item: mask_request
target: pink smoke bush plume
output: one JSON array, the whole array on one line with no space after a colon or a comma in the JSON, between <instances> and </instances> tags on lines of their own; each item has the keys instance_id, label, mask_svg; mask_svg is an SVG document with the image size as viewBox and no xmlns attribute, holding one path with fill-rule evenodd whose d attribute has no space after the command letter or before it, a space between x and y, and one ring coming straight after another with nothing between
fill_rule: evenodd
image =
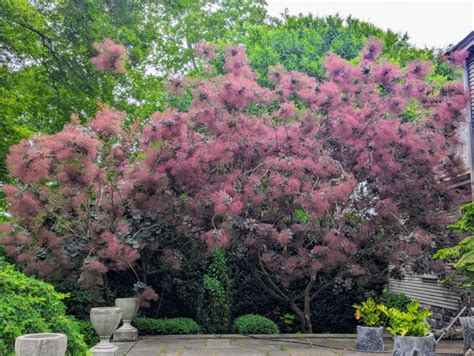
<instances>
[{"instance_id":1,"label":"pink smoke bush plume","mask_svg":"<svg viewBox=\"0 0 474 356\"><path fill-rule=\"evenodd\" d=\"M94 42L93 47L97 50L98 54L96 57L91 58L91 61L97 70L113 72L121 74L126 72L125 65L125 61L127 56L127 52L125 47L121 44L115 43L110 39L106 39L102 42Z\"/></svg>"}]
</instances>

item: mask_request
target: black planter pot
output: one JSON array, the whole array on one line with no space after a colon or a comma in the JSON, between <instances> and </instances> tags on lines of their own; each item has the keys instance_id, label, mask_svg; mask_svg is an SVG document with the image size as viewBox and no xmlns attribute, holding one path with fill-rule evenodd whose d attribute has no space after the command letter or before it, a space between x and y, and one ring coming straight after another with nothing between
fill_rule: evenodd
<instances>
[{"instance_id":1,"label":"black planter pot","mask_svg":"<svg viewBox=\"0 0 474 356\"><path fill-rule=\"evenodd\" d=\"M377 351L379 352L384 351L383 332L383 327L371 327L357 326L357 350L364 351Z\"/></svg>"},{"instance_id":2,"label":"black planter pot","mask_svg":"<svg viewBox=\"0 0 474 356\"><path fill-rule=\"evenodd\" d=\"M471 317L461 317L460 320L462 326L464 343L464 352L467 353L470 349L472 353L474 350L474 316L469 316Z\"/></svg>"},{"instance_id":3,"label":"black planter pot","mask_svg":"<svg viewBox=\"0 0 474 356\"><path fill-rule=\"evenodd\" d=\"M402 336L394 335L394 341L393 356L435 356L435 350L436 342L432 333L430 335L422 337L406 336Z\"/></svg>"}]
</instances>

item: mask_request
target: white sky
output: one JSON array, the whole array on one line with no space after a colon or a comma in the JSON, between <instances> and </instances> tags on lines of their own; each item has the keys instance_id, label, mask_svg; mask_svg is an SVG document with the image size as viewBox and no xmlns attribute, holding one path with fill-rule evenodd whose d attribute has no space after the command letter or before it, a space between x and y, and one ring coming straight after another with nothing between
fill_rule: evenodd
<instances>
[{"instance_id":1,"label":"white sky","mask_svg":"<svg viewBox=\"0 0 474 356\"><path fill-rule=\"evenodd\" d=\"M419 47L433 47L444 48L451 44L456 44L470 32L474 29L474 0L468 1L450 0L438 1L420 0L414 1L400 0L396 1L372 0L324 0L267 0L269 15L278 16L287 8L291 15L312 13L313 15L322 16L333 15L337 13L344 17L351 16L359 19L368 21L379 27L403 33L407 32L413 44Z\"/></svg>"}]
</instances>

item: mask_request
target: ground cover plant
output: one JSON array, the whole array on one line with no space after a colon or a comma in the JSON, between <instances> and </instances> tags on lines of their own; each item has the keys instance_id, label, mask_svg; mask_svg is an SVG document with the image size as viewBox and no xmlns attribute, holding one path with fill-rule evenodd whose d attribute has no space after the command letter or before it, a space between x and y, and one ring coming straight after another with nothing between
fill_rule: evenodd
<instances>
[{"instance_id":1,"label":"ground cover plant","mask_svg":"<svg viewBox=\"0 0 474 356\"><path fill-rule=\"evenodd\" d=\"M108 290L108 273L133 273L136 278L134 289L145 303L159 298L148 282L157 259L178 270L187 256L204 258L216 247L231 249L248 264L252 276L262 290L293 311L303 332L313 332L311 305L326 291L353 285L363 286L373 282L384 283L387 264L411 266L415 272L442 271L443 263L431 261L432 248L449 242L451 236L443 233L444 213L452 197L441 177L456 175L461 165L457 154L457 128L467 101L461 82L449 82L443 85L427 80L431 64L419 61L409 62L405 69L378 57L383 47L381 41L371 40L351 64L330 52L323 61L326 75L323 81L276 65L268 70L269 87L261 86L249 65L242 46L227 46L221 74L198 78L176 78L169 83L169 95L176 97L177 108L155 113L149 118L123 126L128 114L104 105L85 127L75 118L57 134L33 136L13 147L7 162L15 182L4 187L13 217L1 241L7 254L27 271L51 280L78 279L86 290ZM98 69L121 72L123 56L116 56L116 48L102 43ZM217 60L212 47L201 42L197 49L203 61ZM416 121L407 120L406 113L415 104L419 115Z\"/></svg>"}]
</instances>

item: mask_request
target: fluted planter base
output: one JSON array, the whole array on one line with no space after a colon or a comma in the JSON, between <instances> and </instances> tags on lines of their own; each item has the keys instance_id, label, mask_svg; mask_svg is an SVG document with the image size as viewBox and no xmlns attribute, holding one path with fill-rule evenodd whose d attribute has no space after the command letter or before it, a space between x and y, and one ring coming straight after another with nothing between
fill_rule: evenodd
<instances>
[{"instance_id":1,"label":"fluted planter base","mask_svg":"<svg viewBox=\"0 0 474 356\"><path fill-rule=\"evenodd\" d=\"M436 343L433 334L422 337L406 336L402 336L394 335L394 341L393 356L435 356L435 351Z\"/></svg>"},{"instance_id":2,"label":"fluted planter base","mask_svg":"<svg viewBox=\"0 0 474 356\"><path fill-rule=\"evenodd\" d=\"M15 341L15 355L18 356L64 356L67 348L67 339L66 335L57 333L38 333L36 334L28 334L17 337Z\"/></svg>"},{"instance_id":3,"label":"fluted planter base","mask_svg":"<svg viewBox=\"0 0 474 356\"><path fill-rule=\"evenodd\" d=\"M384 351L383 332L383 327L371 327L357 326L357 350L363 351L382 352Z\"/></svg>"}]
</instances>

